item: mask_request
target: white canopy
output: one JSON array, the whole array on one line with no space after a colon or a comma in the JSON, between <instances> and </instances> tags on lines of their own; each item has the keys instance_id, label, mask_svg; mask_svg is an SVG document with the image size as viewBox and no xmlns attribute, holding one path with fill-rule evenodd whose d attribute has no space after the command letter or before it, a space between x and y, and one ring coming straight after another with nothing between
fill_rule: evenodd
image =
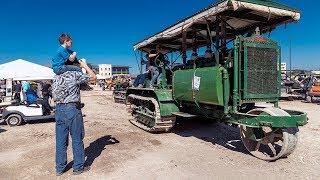
<instances>
[{"instance_id":1,"label":"white canopy","mask_svg":"<svg viewBox=\"0 0 320 180\"><path fill-rule=\"evenodd\" d=\"M16 60L3 64L0 65L0 79L4 79L23 80L44 80L53 79L53 78L55 74L54 74L52 69L44 66L33 63L20 59Z\"/></svg>"}]
</instances>

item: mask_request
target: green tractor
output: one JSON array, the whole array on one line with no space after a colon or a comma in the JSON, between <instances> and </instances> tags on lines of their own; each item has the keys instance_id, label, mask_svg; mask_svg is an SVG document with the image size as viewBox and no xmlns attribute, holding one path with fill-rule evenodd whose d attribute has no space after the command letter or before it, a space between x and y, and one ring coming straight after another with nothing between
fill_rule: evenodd
<instances>
[{"instance_id":1,"label":"green tractor","mask_svg":"<svg viewBox=\"0 0 320 180\"><path fill-rule=\"evenodd\" d=\"M130 122L140 128L149 132L167 132L174 126L177 117L191 117L198 116L229 124L239 125L240 135L245 148L255 157L268 161L273 161L291 154L297 145L298 137L298 127L307 124L307 115L303 112L282 109L278 106L281 84L281 57L278 43L261 35L269 33L278 26L300 20L300 11L268 0L226 0L210 6L156 34L135 45L134 49L139 51L144 55L160 46L166 57L181 57L181 63L166 58L166 60L156 59L156 66L163 71L157 85L151 88L147 86L136 88L129 88L126 93L127 104L133 117ZM269 107L257 107L256 103L266 102L274 105ZM189 55L192 54L192 58L188 60Z\"/></svg>"}]
</instances>

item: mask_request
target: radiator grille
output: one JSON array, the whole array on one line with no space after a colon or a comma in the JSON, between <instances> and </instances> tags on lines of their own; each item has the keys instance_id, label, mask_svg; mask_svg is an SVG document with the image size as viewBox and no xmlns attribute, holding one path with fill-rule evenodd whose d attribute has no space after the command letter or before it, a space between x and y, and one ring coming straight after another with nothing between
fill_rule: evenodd
<instances>
[{"instance_id":1,"label":"radiator grille","mask_svg":"<svg viewBox=\"0 0 320 180\"><path fill-rule=\"evenodd\" d=\"M277 80L278 76L278 65L277 60L278 58L277 49L265 48L252 47L248 47L247 57L248 61L248 80L247 87L248 93L253 94L277 94L278 92L277 88L278 84Z\"/></svg>"}]
</instances>

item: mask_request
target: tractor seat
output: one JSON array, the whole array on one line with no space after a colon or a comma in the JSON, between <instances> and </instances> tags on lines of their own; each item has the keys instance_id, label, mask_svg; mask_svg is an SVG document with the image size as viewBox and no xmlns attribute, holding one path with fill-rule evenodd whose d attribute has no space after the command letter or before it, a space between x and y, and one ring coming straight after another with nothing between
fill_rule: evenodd
<instances>
[{"instance_id":1,"label":"tractor seat","mask_svg":"<svg viewBox=\"0 0 320 180\"><path fill-rule=\"evenodd\" d=\"M185 69L186 65L182 64L177 64L179 65L175 65L172 69L172 71L180 70Z\"/></svg>"},{"instance_id":2,"label":"tractor seat","mask_svg":"<svg viewBox=\"0 0 320 180\"><path fill-rule=\"evenodd\" d=\"M205 58L202 63L202 67L209 67L217 65L216 64L216 62L214 56L210 58Z\"/></svg>"},{"instance_id":3,"label":"tractor seat","mask_svg":"<svg viewBox=\"0 0 320 180\"><path fill-rule=\"evenodd\" d=\"M195 61L196 60L188 60L186 64L188 66L193 66L193 65Z\"/></svg>"}]
</instances>

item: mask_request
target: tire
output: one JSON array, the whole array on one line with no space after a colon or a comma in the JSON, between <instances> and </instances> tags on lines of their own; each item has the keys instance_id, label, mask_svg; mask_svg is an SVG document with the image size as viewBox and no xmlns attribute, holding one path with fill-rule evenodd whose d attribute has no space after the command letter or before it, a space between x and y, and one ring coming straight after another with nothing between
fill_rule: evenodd
<instances>
[{"instance_id":1,"label":"tire","mask_svg":"<svg viewBox=\"0 0 320 180\"><path fill-rule=\"evenodd\" d=\"M313 98L309 95L307 95L306 98L306 102L311 103L313 102Z\"/></svg>"},{"instance_id":2,"label":"tire","mask_svg":"<svg viewBox=\"0 0 320 180\"><path fill-rule=\"evenodd\" d=\"M298 141L298 134L299 130L297 127L289 128L269 128L271 127L254 128L248 127L244 125L240 125L240 135L243 143L246 149L254 156L260 159L267 161L274 161L280 158L286 157L290 155L295 149L297 145ZM246 114L256 115L271 116L291 116L286 111L276 108L265 108L263 109L253 109ZM259 136L260 132L263 136Z\"/></svg>"},{"instance_id":3,"label":"tire","mask_svg":"<svg viewBox=\"0 0 320 180\"><path fill-rule=\"evenodd\" d=\"M9 115L6 119L6 123L10 126L12 127L14 126L18 126L22 124L22 119L21 115L17 114L13 114Z\"/></svg>"}]
</instances>

